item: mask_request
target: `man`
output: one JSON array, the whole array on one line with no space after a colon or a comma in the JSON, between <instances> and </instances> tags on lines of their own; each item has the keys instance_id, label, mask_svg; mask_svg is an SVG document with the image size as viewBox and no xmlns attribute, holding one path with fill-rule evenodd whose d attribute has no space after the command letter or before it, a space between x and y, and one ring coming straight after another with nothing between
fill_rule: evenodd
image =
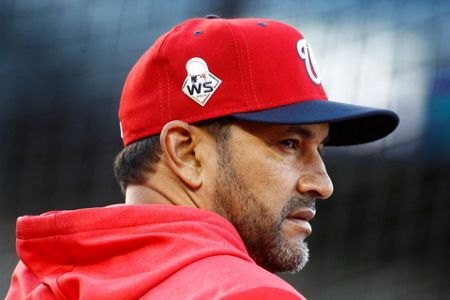
<instances>
[{"instance_id":1,"label":"man","mask_svg":"<svg viewBox=\"0 0 450 300\"><path fill-rule=\"evenodd\" d=\"M125 194L125 205L48 213L40 216L19 218L17 226L17 247L21 261L14 272L8 299L25 298L54 299L304 299L297 291L272 273L300 271L308 260L308 248L305 240L311 233L310 220L315 216L315 201L331 197L333 187L322 160L321 151L325 145L347 145L367 142L382 138L394 130L399 121L395 112L328 101L311 47L299 32L286 24L266 19L241 19L227 20L213 17L187 20L164 35L141 57L128 76L123 92L119 112L124 148L115 160L115 174Z\"/></svg>"}]
</instances>

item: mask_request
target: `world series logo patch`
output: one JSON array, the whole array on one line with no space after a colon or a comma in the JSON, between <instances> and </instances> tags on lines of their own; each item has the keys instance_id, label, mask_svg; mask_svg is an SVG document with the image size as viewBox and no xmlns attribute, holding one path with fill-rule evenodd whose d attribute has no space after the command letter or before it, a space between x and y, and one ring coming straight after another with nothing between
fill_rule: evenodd
<instances>
[{"instance_id":1,"label":"world series logo patch","mask_svg":"<svg viewBox=\"0 0 450 300\"><path fill-rule=\"evenodd\" d=\"M186 64L186 69L188 74L183 84L182 89L184 93L196 102L202 106L206 104L213 94L217 89L221 83L221 80L209 72L207 64L204 60L198 57L194 57L189 60Z\"/></svg>"}]
</instances>

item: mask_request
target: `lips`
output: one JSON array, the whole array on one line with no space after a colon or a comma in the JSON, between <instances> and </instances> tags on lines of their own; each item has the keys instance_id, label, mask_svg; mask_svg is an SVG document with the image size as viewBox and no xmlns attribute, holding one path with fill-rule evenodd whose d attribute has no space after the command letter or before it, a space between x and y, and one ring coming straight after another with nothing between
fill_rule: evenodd
<instances>
[{"instance_id":1,"label":"lips","mask_svg":"<svg viewBox=\"0 0 450 300\"><path fill-rule=\"evenodd\" d=\"M289 215L288 215L286 219L292 223L297 229L307 236L311 234L312 230L311 226L309 222L310 220L314 218L315 212L314 210L306 208L304 208L295 211Z\"/></svg>"},{"instance_id":2,"label":"lips","mask_svg":"<svg viewBox=\"0 0 450 300\"><path fill-rule=\"evenodd\" d=\"M287 218L292 219L300 219L305 221L309 221L314 218L315 214L315 211L311 209L307 208L303 208L295 211L289 215L288 214Z\"/></svg>"}]
</instances>

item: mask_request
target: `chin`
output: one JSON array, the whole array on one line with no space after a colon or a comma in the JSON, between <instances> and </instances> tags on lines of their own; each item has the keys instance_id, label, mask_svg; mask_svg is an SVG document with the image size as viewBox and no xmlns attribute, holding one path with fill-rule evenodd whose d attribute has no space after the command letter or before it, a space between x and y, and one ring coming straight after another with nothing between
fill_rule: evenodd
<instances>
[{"instance_id":1,"label":"chin","mask_svg":"<svg viewBox=\"0 0 450 300\"><path fill-rule=\"evenodd\" d=\"M280 237L277 242L275 247L272 248L265 262L269 262L262 267L274 273L296 273L303 269L309 260L309 249L307 243L302 241L298 237L295 239L288 239Z\"/></svg>"}]
</instances>

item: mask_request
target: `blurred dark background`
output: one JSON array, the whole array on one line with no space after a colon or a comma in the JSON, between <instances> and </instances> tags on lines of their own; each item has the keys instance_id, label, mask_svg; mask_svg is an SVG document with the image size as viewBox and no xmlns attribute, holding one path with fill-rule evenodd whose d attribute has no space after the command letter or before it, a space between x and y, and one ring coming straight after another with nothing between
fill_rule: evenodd
<instances>
[{"instance_id":1,"label":"blurred dark background","mask_svg":"<svg viewBox=\"0 0 450 300\"><path fill-rule=\"evenodd\" d=\"M279 19L300 29L314 48L329 98L347 102L395 109L401 117L401 124L397 131L386 139L369 145L329 149L325 157L335 185L335 193L331 200L319 203L317 218L313 222L314 233L309 240L312 255L311 262L300 274L283 276L309 299L450 299L450 21L450 1L391 0L295 1L208 1L42 0L38 1L2 0L0 4L0 173L0 295L5 295L17 258L14 247L14 222L22 214L39 214L49 210L74 209L123 202L122 195L113 177L112 162L115 155L122 147L117 115L121 89L129 69L158 36L186 18L203 16L212 13L225 17L263 17Z\"/></svg>"}]
</instances>

